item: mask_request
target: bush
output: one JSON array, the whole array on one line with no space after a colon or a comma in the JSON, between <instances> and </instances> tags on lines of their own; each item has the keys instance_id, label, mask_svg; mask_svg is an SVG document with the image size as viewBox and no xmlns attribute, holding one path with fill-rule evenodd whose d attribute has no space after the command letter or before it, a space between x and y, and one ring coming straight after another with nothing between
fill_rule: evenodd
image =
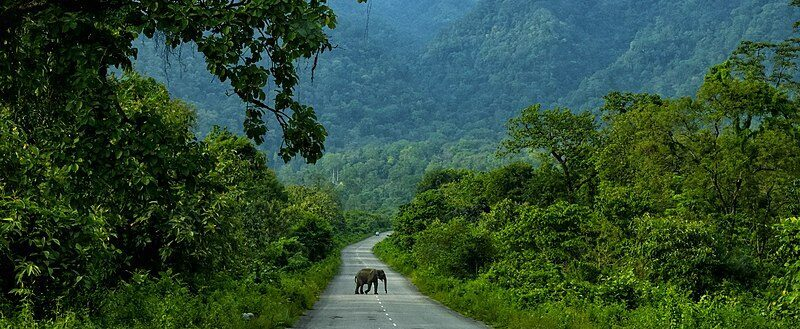
<instances>
[{"instance_id":1,"label":"bush","mask_svg":"<svg viewBox=\"0 0 800 329\"><path fill-rule=\"evenodd\" d=\"M408 204L401 206L398 213L393 222L395 233L398 237L400 246L410 251L414 244L414 234L425 230L429 224L436 220L445 221L449 219L449 207L447 207L444 195L438 190L429 190L418 195Z\"/></svg>"},{"instance_id":2,"label":"bush","mask_svg":"<svg viewBox=\"0 0 800 329\"><path fill-rule=\"evenodd\" d=\"M720 259L716 251L715 236L715 229L712 225L702 221L694 220L686 220L675 217L657 217L646 215L636 219L635 227L636 233L633 249L634 261L637 270L641 271L641 275L654 282L672 283L694 292L694 296L699 297L719 281L716 271L720 266Z\"/></svg>"},{"instance_id":3,"label":"bush","mask_svg":"<svg viewBox=\"0 0 800 329\"><path fill-rule=\"evenodd\" d=\"M325 258L334 247L334 230L331 224L326 220L312 213L294 208L286 211L284 214L292 224L292 231L291 235L296 238L303 246L305 251L304 255L309 261L315 262Z\"/></svg>"},{"instance_id":4,"label":"bush","mask_svg":"<svg viewBox=\"0 0 800 329\"><path fill-rule=\"evenodd\" d=\"M579 259L586 254L590 247L592 242L591 222L592 218L590 209L582 206L561 202L546 208L541 208L533 206L522 206L517 209L518 213L515 218L505 220L510 223L495 234L495 244L504 254L529 250L539 253L546 259L555 263L564 263Z\"/></svg>"},{"instance_id":5,"label":"bush","mask_svg":"<svg viewBox=\"0 0 800 329\"><path fill-rule=\"evenodd\" d=\"M445 223L435 222L426 230L418 234L417 241L413 248L413 255L421 267L428 268L442 274L455 276L460 278L475 277L484 266L491 262L494 254L488 232L484 231L469 224L462 217Z\"/></svg>"},{"instance_id":6,"label":"bush","mask_svg":"<svg viewBox=\"0 0 800 329\"><path fill-rule=\"evenodd\" d=\"M528 305L539 304L549 300L553 295L556 286L564 281L564 276L560 268L537 253L529 251L524 251L505 255L497 261L491 264L490 268L481 277L502 289L507 289L517 305Z\"/></svg>"},{"instance_id":7,"label":"bush","mask_svg":"<svg viewBox=\"0 0 800 329\"><path fill-rule=\"evenodd\" d=\"M610 182L602 182L599 187L599 192L596 201L596 209L599 215L630 233L633 228L633 219L643 215L654 210L652 206L648 204L648 200L645 196L643 191L637 191L632 187L616 185Z\"/></svg>"},{"instance_id":8,"label":"bush","mask_svg":"<svg viewBox=\"0 0 800 329\"><path fill-rule=\"evenodd\" d=\"M794 217L785 219L775 226L781 246L776 253L776 257L779 263L783 263L783 270L781 274L771 280L773 288L772 301L769 306L773 315L783 318L784 317L800 320L800 218Z\"/></svg>"}]
</instances>

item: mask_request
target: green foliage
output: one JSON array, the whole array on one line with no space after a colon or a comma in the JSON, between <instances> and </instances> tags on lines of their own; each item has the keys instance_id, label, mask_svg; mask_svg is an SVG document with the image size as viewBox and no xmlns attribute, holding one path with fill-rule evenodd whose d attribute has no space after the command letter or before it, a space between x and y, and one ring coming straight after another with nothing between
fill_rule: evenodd
<instances>
[{"instance_id":1,"label":"green foliage","mask_svg":"<svg viewBox=\"0 0 800 329\"><path fill-rule=\"evenodd\" d=\"M599 184L598 191L598 195L595 201L595 210L599 213L602 218L606 218L618 227L622 228L630 232L632 229L633 219L645 214L656 211L655 205L652 205L654 198L650 197L633 187L629 186L621 186L605 181Z\"/></svg>"},{"instance_id":2,"label":"green foliage","mask_svg":"<svg viewBox=\"0 0 800 329\"><path fill-rule=\"evenodd\" d=\"M280 177L293 184L327 186L339 195L344 208L350 210L358 209L384 214L388 216L393 215L397 207L411 199L422 177L428 172L435 172L441 168L453 166L474 169L487 169L506 162L491 156L495 147L480 139L450 143L434 141L412 142L403 140L390 143L374 143L355 149L338 152L331 152L314 165L283 166L278 171Z\"/></svg>"},{"instance_id":3,"label":"green foliage","mask_svg":"<svg viewBox=\"0 0 800 329\"><path fill-rule=\"evenodd\" d=\"M231 249L227 239L235 233L235 222L222 222L220 214L225 205L210 196L223 187L203 177L211 162L201 152L188 129L192 119L190 110L180 102L170 100L164 89L151 80L132 76L112 81L120 97L121 112L136 124L113 124L120 114L88 110L63 113L71 120L53 125L43 122L35 128L29 129L14 115L5 118L21 132L18 159L29 163L18 168L25 170L5 177L22 177L3 180L3 201L18 205L9 207L3 217L16 218L12 223L15 228L10 234L27 233L25 238L17 237L9 240L16 245L7 256L18 277L46 283L38 288L21 280L14 285L18 289L31 289L34 296L40 296L51 285L85 289L105 280L107 275L116 276L141 269L158 272L164 266L189 267L193 261L202 260L221 266L228 260L218 256ZM88 268L62 268L62 264L46 258L68 256L73 252L58 251L61 246L93 259L103 270L97 273ZM64 215L74 218L47 223ZM78 284L84 278L88 279L89 285ZM68 275L59 275L59 270L70 271ZM49 298L41 303L53 303L55 299ZM24 203L32 199L41 205ZM9 281L3 280L2 286L7 287ZM46 214L52 211L57 212L52 217ZM47 284L49 280L64 281ZM94 145L109 145L101 149Z\"/></svg>"},{"instance_id":4,"label":"green foliage","mask_svg":"<svg viewBox=\"0 0 800 329\"><path fill-rule=\"evenodd\" d=\"M360 234L370 234L374 232L381 232L391 230L391 220L386 216L357 210L355 211L348 211L344 212L344 215L347 231Z\"/></svg>"},{"instance_id":5,"label":"green foliage","mask_svg":"<svg viewBox=\"0 0 800 329\"><path fill-rule=\"evenodd\" d=\"M304 257L311 261L318 261L325 257L332 249L334 245L333 237L334 235L334 229L328 221L311 212L300 210L286 215L293 224L291 231L293 236L297 237L297 240L302 242L305 250Z\"/></svg>"},{"instance_id":6,"label":"green foliage","mask_svg":"<svg viewBox=\"0 0 800 329\"><path fill-rule=\"evenodd\" d=\"M596 290L601 299L594 300L579 296L576 300L562 301L539 301L523 307L517 303L521 298L518 290L499 288L496 279L480 277L474 280L460 280L423 270L413 270L408 253L393 245L395 240L388 239L376 246L376 255L396 269L411 276L414 283L424 293L465 315L479 319L496 328L594 328L599 327L644 328L679 327L706 328L793 328L799 323L786 319L773 319L765 316L761 305L748 303L746 299L707 296L696 302L672 288L647 287L636 281L632 275L628 274L607 280ZM546 271L535 262L522 262L531 266L518 268L519 272L529 274ZM641 296L636 299L647 304L632 308L623 302L632 292ZM533 286L545 291L544 284L536 282Z\"/></svg>"},{"instance_id":7,"label":"green foliage","mask_svg":"<svg viewBox=\"0 0 800 329\"><path fill-rule=\"evenodd\" d=\"M440 191L432 190L420 194L410 203L401 207L398 214L393 223L394 229L402 239L401 245L405 247L409 250L413 245L413 235L424 230L434 221L447 219L446 214L450 210L445 203L444 197Z\"/></svg>"},{"instance_id":8,"label":"green foliage","mask_svg":"<svg viewBox=\"0 0 800 329\"><path fill-rule=\"evenodd\" d=\"M88 214L80 214L73 209L50 206L28 199L24 200L3 196L0 200L0 211L6 216L0 224L0 250L4 256L0 261L4 278L1 285L5 292L11 293L14 299L20 298L38 303L52 303L52 297L42 295L47 291L57 296L77 294L101 283L112 275L110 260L115 256L116 251L108 242L113 235L102 210L98 209Z\"/></svg>"},{"instance_id":9,"label":"green foliage","mask_svg":"<svg viewBox=\"0 0 800 329\"><path fill-rule=\"evenodd\" d=\"M714 226L699 220L688 220L681 218L669 217L657 218L649 216L643 216L635 220L635 245L631 248L635 258L633 265L636 271L641 271L640 275L647 278L656 283L669 282L693 292L699 296L706 293L713 285L720 268L719 246L716 245L716 230Z\"/></svg>"},{"instance_id":10,"label":"green foliage","mask_svg":"<svg viewBox=\"0 0 800 329\"><path fill-rule=\"evenodd\" d=\"M447 274L462 278L476 276L483 267L492 261L494 252L488 232L477 227L472 226L462 218L458 218L445 223L435 222L418 236L412 252L419 265L424 268L428 268L439 273Z\"/></svg>"},{"instance_id":11,"label":"green foliage","mask_svg":"<svg viewBox=\"0 0 800 329\"><path fill-rule=\"evenodd\" d=\"M557 327L792 327L797 325L798 232L796 223L799 142L795 72L798 55L793 39L782 43L746 43L728 60L710 69L696 96L672 99L647 94L609 93L599 122L590 114L577 114L561 109L542 111L539 105L527 108L508 122L509 137L501 143L501 154L528 150L542 153L536 166L515 163L486 172L467 172L441 185L426 177L426 187L397 212L394 237L378 248L380 256L411 274L421 288L446 304L500 326L516 327L507 318L532 328L542 323ZM468 266L483 249L494 252L472 272ZM491 249L476 242L477 232L488 234Z\"/></svg>"},{"instance_id":12,"label":"green foliage","mask_svg":"<svg viewBox=\"0 0 800 329\"><path fill-rule=\"evenodd\" d=\"M176 3L158 0L121 1L110 4L99 1L78 4L34 3L19 1L4 2L0 10L7 19L0 32L3 42L0 52L0 95L4 101L13 104L21 119L28 125L48 118L45 109L84 108L119 112L117 94L107 77L108 67L130 70L138 51L132 43L141 35L151 38L157 35L171 49L190 42L201 53L208 71L223 82L229 80L233 92L246 104L244 129L248 136L260 143L268 129L262 117L267 112L274 116L282 130L284 143L278 153L287 162L298 153L312 163L321 156L327 133L317 119L314 109L295 101L294 90L299 80L295 64L298 59L311 58L333 48L324 31L336 27L336 17L325 1L296 0L278 3L258 1L230 3L224 1ZM269 84L274 84L274 90L263 90ZM135 119L122 116L122 123Z\"/></svg>"},{"instance_id":13,"label":"green foliage","mask_svg":"<svg viewBox=\"0 0 800 329\"><path fill-rule=\"evenodd\" d=\"M595 120L589 112L574 114L568 109L557 108L542 111L540 105L534 105L523 110L519 117L510 119L507 125L509 137L502 142L500 155L519 153L524 150L539 151L546 157L550 157L555 161L562 172L563 183L570 201L574 201L580 199L578 194L582 187L586 186L593 191L594 169L591 162L591 156L595 146L597 135ZM593 196L591 192L587 196L590 200Z\"/></svg>"},{"instance_id":14,"label":"green foliage","mask_svg":"<svg viewBox=\"0 0 800 329\"><path fill-rule=\"evenodd\" d=\"M437 169L439 170L427 171L417 185L416 193L419 194L429 190L437 189L446 184L457 182L464 178L470 174L469 170L447 169Z\"/></svg>"},{"instance_id":15,"label":"green foliage","mask_svg":"<svg viewBox=\"0 0 800 329\"><path fill-rule=\"evenodd\" d=\"M504 254L521 253L532 251L555 263L563 263L571 259L579 258L586 253L589 246L592 233L590 232L591 210L585 207L561 202L544 209L524 206L516 208L517 214L512 218L506 219L507 224L495 234L496 243Z\"/></svg>"},{"instance_id":16,"label":"green foliage","mask_svg":"<svg viewBox=\"0 0 800 329\"><path fill-rule=\"evenodd\" d=\"M276 327L290 325L292 318L309 305L330 277L314 277L314 287L304 287L308 280L300 275L319 269L320 264L336 269L328 260L337 246L334 235L342 235L341 242L348 242L349 233L335 195L319 188L284 187L266 163L267 157L248 140L223 129L213 129L202 142L192 134L193 110L184 103L171 99L163 85L131 73L118 78L110 77L120 112L83 108L56 112L64 117L59 123L26 121L13 107L1 106L0 179L0 289L0 311L10 319L0 326L175 327L195 326L246 327L253 324L229 320L239 319L244 307L270 315L257 321L257 326Z\"/></svg>"},{"instance_id":17,"label":"green foliage","mask_svg":"<svg viewBox=\"0 0 800 329\"><path fill-rule=\"evenodd\" d=\"M780 241L780 247L777 252L777 257L778 263L783 263L783 272L777 277L772 279L772 283L775 290L773 300L769 307L772 312L779 316L792 318L796 320L800 319L800 219L794 217L785 220L776 225L778 234Z\"/></svg>"},{"instance_id":18,"label":"green foliage","mask_svg":"<svg viewBox=\"0 0 800 329\"><path fill-rule=\"evenodd\" d=\"M539 185L536 175L537 171L531 165L521 162L514 162L514 163L501 167L488 173L485 178L484 189L484 193L491 203L495 203L501 200L508 199L517 202L522 202L534 199L534 194L541 191L532 190L532 185Z\"/></svg>"},{"instance_id":19,"label":"green foliage","mask_svg":"<svg viewBox=\"0 0 800 329\"><path fill-rule=\"evenodd\" d=\"M317 188L313 188L300 186L293 186L288 189L289 198L293 204L286 211L306 212L317 217L339 232L344 232L345 228L345 222L339 202L333 192Z\"/></svg>"},{"instance_id":20,"label":"green foliage","mask_svg":"<svg viewBox=\"0 0 800 329\"><path fill-rule=\"evenodd\" d=\"M237 280L225 275L211 280L196 288L180 279L181 276L164 274L138 282L125 284L106 294L99 304L97 315L91 317L78 313L61 313L57 319L38 321L30 309L24 309L15 316L0 318L0 328L20 328L182 328L199 327L232 328L284 328L291 325L316 299L337 272L340 265L340 258L336 254L300 272L279 275L269 282L257 282L247 279ZM259 315L251 320L243 320L240 315L245 312Z\"/></svg>"}]
</instances>

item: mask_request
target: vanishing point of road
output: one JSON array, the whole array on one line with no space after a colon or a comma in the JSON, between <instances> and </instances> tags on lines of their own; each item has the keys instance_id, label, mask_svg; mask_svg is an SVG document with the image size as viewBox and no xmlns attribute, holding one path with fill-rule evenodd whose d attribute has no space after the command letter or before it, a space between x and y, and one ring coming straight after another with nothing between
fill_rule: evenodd
<instances>
[{"instance_id":1,"label":"vanishing point of road","mask_svg":"<svg viewBox=\"0 0 800 329\"><path fill-rule=\"evenodd\" d=\"M486 326L474 320L464 317L423 295L409 281L376 258L371 250L374 245L386 237L386 233L367 239L347 247L342 252L342 265L339 272L329 285L312 310L308 311L298 322L295 327L312 329L325 328L358 329L426 329L430 328L447 329L466 329L477 328L486 329ZM369 294L361 295L354 294L355 287L354 274L363 268L385 269L388 281L388 294L384 294L383 282L380 282L379 295L374 295L372 289Z\"/></svg>"}]
</instances>

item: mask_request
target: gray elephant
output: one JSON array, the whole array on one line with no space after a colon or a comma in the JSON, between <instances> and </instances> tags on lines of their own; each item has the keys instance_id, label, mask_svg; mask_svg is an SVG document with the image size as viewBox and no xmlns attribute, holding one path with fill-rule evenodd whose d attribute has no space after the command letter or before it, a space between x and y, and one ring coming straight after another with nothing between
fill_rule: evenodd
<instances>
[{"instance_id":1,"label":"gray elephant","mask_svg":"<svg viewBox=\"0 0 800 329\"><path fill-rule=\"evenodd\" d=\"M374 294L378 294L378 279L383 280L385 293L388 293L387 286L387 281L385 273L383 270L373 269L368 269L366 268L359 271L354 277L356 286L355 294L362 294L369 293L373 284L375 289ZM363 285L368 285L366 292L363 289Z\"/></svg>"}]
</instances>

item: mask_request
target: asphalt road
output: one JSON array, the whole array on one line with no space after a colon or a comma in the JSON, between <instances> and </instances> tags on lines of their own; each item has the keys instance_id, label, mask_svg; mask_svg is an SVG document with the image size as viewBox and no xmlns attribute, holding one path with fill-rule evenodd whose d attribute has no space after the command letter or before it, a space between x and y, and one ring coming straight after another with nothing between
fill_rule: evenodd
<instances>
[{"instance_id":1,"label":"asphalt road","mask_svg":"<svg viewBox=\"0 0 800 329\"><path fill-rule=\"evenodd\" d=\"M374 236L345 248L342 252L343 263L339 272L329 285L317 303L298 322L294 328L390 329L397 328L412 329L435 328L441 329L456 328L460 329L479 328L489 328L474 320L466 318L421 294L409 281L380 261L373 255L371 250L374 245L386 237L385 233L380 236ZM382 281L379 286L379 295L374 295L372 291L365 295L355 295L354 274L363 268L378 268L386 271L388 286L388 294L384 294Z\"/></svg>"}]
</instances>

